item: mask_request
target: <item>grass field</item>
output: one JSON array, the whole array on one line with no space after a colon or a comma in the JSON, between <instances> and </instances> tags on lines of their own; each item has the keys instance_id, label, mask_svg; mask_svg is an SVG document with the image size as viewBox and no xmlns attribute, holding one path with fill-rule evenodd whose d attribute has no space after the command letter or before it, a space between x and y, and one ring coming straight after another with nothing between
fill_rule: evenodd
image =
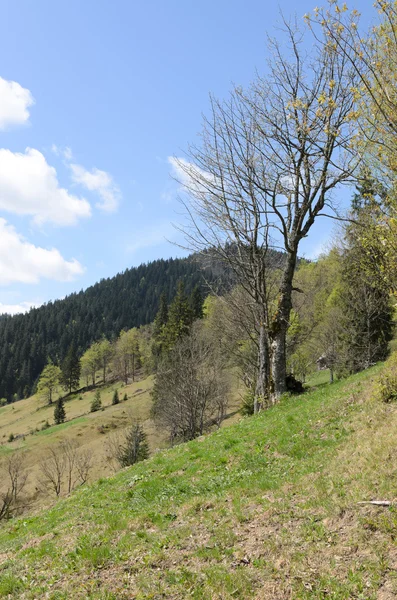
<instances>
[{"instance_id":1,"label":"grass field","mask_svg":"<svg viewBox=\"0 0 397 600\"><path fill-rule=\"evenodd\" d=\"M96 390L75 394L66 399L65 406L67 421L60 425L54 425L54 404L47 406L37 396L0 408L0 458L16 451L25 451L25 463L29 474L26 490L31 499L33 511L54 501L51 495L43 494L39 483L41 476L40 463L47 455L50 448L65 440L72 440L85 450L89 449L92 453L92 469L90 473L90 482L113 473L112 467L107 459L106 440L111 433L125 429L132 418L141 421L148 437L149 446L152 452L167 446L166 434L158 430L150 418L152 377L148 377L125 386L119 382L100 387L103 410L91 414L90 407ZM231 414L226 423L233 423L237 417L235 413L240 401L237 394L232 398L230 408ZM112 406L112 399L115 388L119 391L120 404ZM48 428L42 429L47 421L52 425ZM126 393L129 400L121 401ZM15 440L9 441L11 433Z\"/></svg>"},{"instance_id":2,"label":"grass field","mask_svg":"<svg viewBox=\"0 0 397 600\"><path fill-rule=\"evenodd\" d=\"M323 382L300 398L286 398L276 407L195 441L156 453L151 459L82 489L36 516L9 522L0 531L0 596L21 599L183 599L336 599L391 600L397 597L397 509L358 504L373 498L393 500L397 495L397 406L381 404L372 398L372 381L382 367L378 366L331 386Z\"/></svg>"}]
</instances>

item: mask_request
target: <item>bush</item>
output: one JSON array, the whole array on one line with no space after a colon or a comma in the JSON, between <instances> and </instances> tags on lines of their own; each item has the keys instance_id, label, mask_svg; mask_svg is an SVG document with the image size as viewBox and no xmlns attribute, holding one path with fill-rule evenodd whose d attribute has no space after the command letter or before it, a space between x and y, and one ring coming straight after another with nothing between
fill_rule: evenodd
<instances>
[{"instance_id":1,"label":"bush","mask_svg":"<svg viewBox=\"0 0 397 600\"><path fill-rule=\"evenodd\" d=\"M380 400L387 403L397 400L397 352L394 352L389 358L386 362L383 370L379 377L378 382L378 386L377 395Z\"/></svg>"},{"instance_id":2,"label":"bush","mask_svg":"<svg viewBox=\"0 0 397 600\"><path fill-rule=\"evenodd\" d=\"M244 395L242 404L240 409L240 413L245 416L250 416L254 414L254 393L250 390Z\"/></svg>"},{"instance_id":3,"label":"bush","mask_svg":"<svg viewBox=\"0 0 397 600\"><path fill-rule=\"evenodd\" d=\"M99 411L102 407L101 397L100 392L101 391L97 390L93 399L91 403L91 406L90 411L93 412Z\"/></svg>"},{"instance_id":4,"label":"bush","mask_svg":"<svg viewBox=\"0 0 397 600\"><path fill-rule=\"evenodd\" d=\"M51 427L50 426L50 425L48 420L47 419L43 425L42 424L41 430L45 430Z\"/></svg>"},{"instance_id":5,"label":"bush","mask_svg":"<svg viewBox=\"0 0 397 600\"><path fill-rule=\"evenodd\" d=\"M128 400L128 396L126 392L123 397L123 402L127 401Z\"/></svg>"},{"instance_id":6,"label":"bush","mask_svg":"<svg viewBox=\"0 0 397 600\"><path fill-rule=\"evenodd\" d=\"M15 438L14 434L12 433L10 433L8 438L8 442L12 442Z\"/></svg>"},{"instance_id":7,"label":"bush","mask_svg":"<svg viewBox=\"0 0 397 600\"><path fill-rule=\"evenodd\" d=\"M116 388L113 395L112 404L113 405L119 404L120 400L119 401L119 397L117 389Z\"/></svg>"}]
</instances>

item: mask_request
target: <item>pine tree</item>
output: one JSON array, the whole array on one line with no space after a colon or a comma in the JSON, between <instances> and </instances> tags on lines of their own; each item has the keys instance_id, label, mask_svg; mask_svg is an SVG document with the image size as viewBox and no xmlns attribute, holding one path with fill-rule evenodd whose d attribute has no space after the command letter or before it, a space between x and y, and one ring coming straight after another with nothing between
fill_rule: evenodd
<instances>
[{"instance_id":1,"label":"pine tree","mask_svg":"<svg viewBox=\"0 0 397 600\"><path fill-rule=\"evenodd\" d=\"M128 396L126 392L123 397L123 402L127 401L128 400Z\"/></svg>"},{"instance_id":2,"label":"pine tree","mask_svg":"<svg viewBox=\"0 0 397 600\"><path fill-rule=\"evenodd\" d=\"M74 344L71 344L68 351L66 356L61 366L61 383L64 389L70 393L74 390L78 389L80 384L81 364L76 351Z\"/></svg>"},{"instance_id":3,"label":"pine tree","mask_svg":"<svg viewBox=\"0 0 397 600\"><path fill-rule=\"evenodd\" d=\"M169 308L168 315L168 321L163 331L163 345L166 350L172 349L177 341L189 333L192 322L192 312L190 307L188 298L185 292L185 287L183 281L179 281L176 295Z\"/></svg>"},{"instance_id":4,"label":"pine tree","mask_svg":"<svg viewBox=\"0 0 397 600\"><path fill-rule=\"evenodd\" d=\"M93 399L91 403L91 406L90 411L93 412L99 411L102 407L101 395L99 390L97 390Z\"/></svg>"},{"instance_id":5,"label":"pine tree","mask_svg":"<svg viewBox=\"0 0 397 600\"><path fill-rule=\"evenodd\" d=\"M126 434L124 445L120 447L119 453L117 458L121 466L123 467L130 466L149 457L149 448L147 440L147 436L142 427L139 423L135 423Z\"/></svg>"},{"instance_id":6,"label":"pine tree","mask_svg":"<svg viewBox=\"0 0 397 600\"><path fill-rule=\"evenodd\" d=\"M117 389L115 389L112 400L112 405L116 405L119 404L119 397Z\"/></svg>"},{"instance_id":7,"label":"pine tree","mask_svg":"<svg viewBox=\"0 0 397 600\"><path fill-rule=\"evenodd\" d=\"M56 404L54 411L54 418L55 424L59 424L64 423L66 416L65 408L64 406L64 402L62 398L59 398L59 399Z\"/></svg>"},{"instance_id":8,"label":"pine tree","mask_svg":"<svg viewBox=\"0 0 397 600\"><path fill-rule=\"evenodd\" d=\"M200 288L197 284L192 291L189 299L189 303L191 311L192 316L192 320L203 319L203 309L204 299Z\"/></svg>"},{"instance_id":9,"label":"pine tree","mask_svg":"<svg viewBox=\"0 0 397 600\"><path fill-rule=\"evenodd\" d=\"M162 332L163 328L166 324L168 320L168 306L167 297L164 291L161 295L159 309L154 320L153 335L155 339L159 338Z\"/></svg>"}]
</instances>

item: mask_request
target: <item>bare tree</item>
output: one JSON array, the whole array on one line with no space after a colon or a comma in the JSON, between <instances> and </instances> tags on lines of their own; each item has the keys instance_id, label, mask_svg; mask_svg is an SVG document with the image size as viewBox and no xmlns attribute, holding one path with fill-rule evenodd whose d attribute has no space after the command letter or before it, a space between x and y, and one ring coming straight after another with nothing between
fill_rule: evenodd
<instances>
[{"instance_id":1,"label":"bare tree","mask_svg":"<svg viewBox=\"0 0 397 600\"><path fill-rule=\"evenodd\" d=\"M169 432L171 442L191 440L207 431L214 422L220 424L225 415L228 401L228 382L222 371L223 365L211 342L196 323L190 335L182 338L166 356L158 367L155 384L153 390L153 404L152 413L157 425L165 429Z\"/></svg>"},{"instance_id":2,"label":"bare tree","mask_svg":"<svg viewBox=\"0 0 397 600\"><path fill-rule=\"evenodd\" d=\"M42 476L42 485L44 489L53 491L58 498L60 496L62 488L62 481L65 473L66 465L66 458L62 446L48 449L48 457L40 463L40 467Z\"/></svg>"},{"instance_id":3,"label":"bare tree","mask_svg":"<svg viewBox=\"0 0 397 600\"><path fill-rule=\"evenodd\" d=\"M351 149L351 137L354 126L355 88L357 76L348 59L330 43L314 44L310 53L303 46L303 36L294 26L284 22L287 40L282 42L270 41L272 55L267 78L257 77L248 92L236 87L226 102L212 100L211 116L205 120L200 145L190 147L187 159L173 159L173 165L186 194L182 196L189 223L183 228L188 246L198 251L211 248L211 255L228 265L254 305L257 316L258 346L258 372L256 386L256 408L266 399L275 402L286 389L286 338L292 303L293 281L300 241L307 236L314 222L320 215L335 216L336 207L330 195L339 185L350 182L357 166L357 156ZM272 253L273 248L281 248L286 255L276 271L278 276L276 302L271 301L269 289L269 272L273 272Z\"/></svg>"},{"instance_id":4,"label":"bare tree","mask_svg":"<svg viewBox=\"0 0 397 600\"><path fill-rule=\"evenodd\" d=\"M117 472L120 467L118 457L122 443L122 437L119 432L112 432L106 437L105 444L105 452L106 460L113 472Z\"/></svg>"},{"instance_id":5,"label":"bare tree","mask_svg":"<svg viewBox=\"0 0 397 600\"><path fill-rule=\"evenodd\" d=\"M75 473L75 468L77 460L78 452L78 446L76 442L68 439L61 442L60 446L60 450L64 456L65 466L67 485L67 490L69 494L74 487L75 483L74 477Z\"/></svg>"},{"instance_id":6,"label":"bare tree","mask_svg":"<svg viewBox=\"0 0 397 600\"><path fill-rule=\"evenodd\" d=\"M75 466L79 480L81 485L85 484L88 480L89 476L92 466L92 452L87 449L80 449L76 456L75 462Z\"/></svg>"},{"instance_id":7,"label":"bare tree","mask_svg":"<svg viewBox=\"0 0 397 600\"><path fill-rule=\"evenodd\" d=\"M0 492L0 520L8 518L17 513L22 507L21 496L26 484L27 478L27 474L24 467L25 461L25 455L21 452L17 452L6 459L2 466L4 473L5 488L4 491Z\"/></svg>"}]
</instances>

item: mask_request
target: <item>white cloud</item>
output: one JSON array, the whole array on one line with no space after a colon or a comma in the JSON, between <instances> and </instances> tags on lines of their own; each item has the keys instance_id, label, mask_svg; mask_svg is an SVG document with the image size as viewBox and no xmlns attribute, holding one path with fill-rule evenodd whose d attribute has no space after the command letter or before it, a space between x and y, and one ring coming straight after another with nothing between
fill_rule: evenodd
<instances>
[{"instance_id":1,"label":"white cloud","mask_svg":"<svg viewBox=\"0 0 397 600\"><path fill-rule=\"evenodd\" d=\"M41 303L33 302L25 301L27 302L22 302L18 304L6 304L0 303L0 314L6 314L13 315L28 312L32 308L40 307Z\"/></svg>"},{"instance_id":2,"label":"white cloud","mask_svg":"<svg viewBox=\"0 0 397 600\"><path fill-rule=\"evenodd\" d=\"M18 234L12 226L7 224L6 220L0 217L0 285L8 285L14 282L27 283L31 284L38 283L41 278L45 278L60 281L71 281L84 272L82 265L76 260L66 261L56 248L48 249L35 246Z\"/></svg>"},{"instance_id":3,"label":"white cloud","mask_svg":"<svg viewBox=\"0 0 397 600\"><path fill-rule=\"evenodd\" d=\"M86 170L83 166L76 164L69 164L72 172L72 178L74 182L86 188L87 190L97 192L101 198L101 202L96 203L96 207L105 212L113 212L117 210L120 198L120 191L118 187L114 182L110 174L105 171L94 168L90 171Z\"/></svg>"},{"instance_id":4,"label":"white cloud","mask_svg":"<svg viewBox=\"0 0 397 600\"><path fill-rule=\"evenodd\" d=\"M20 215L30 215L34 217L34 222L40 224L48 222L63 226L75 224L79 218L89 217L91 213L90 204L83 198L76 197L60 186L57 177L56 170L48 164L43 154L35 149L27 148L25 153L14 153L7 149L0 149L0 209Z\"/></svg>"},{"instance_id":5,"label":"white cloud","mask_svg":"<svg viewBox=\"0 0 397 600\"><path fill-rule=\"evenodd\" d=\"M34 104L34 99L31 93L28 89L24 88L17 82L6 80L0 77L0 129L3 130L10 126L23 124L27 122L29 118L29 107Z\"/></svg>"},{"instance_id":6,"label":"white cloud","mask_svg":"<svg viewBox=\"0 0 397 600\"><path fill-rule=\"evenodd\" d=\"M173 157L168 157L168 162L171 166L171 173L184 190L199 195L205 194L208 188L212 189L217 184L219 185L219 189L221 189L220 183L214 175L187 161L183 158ZM164 199L169 201L169 198L165 197Z\"/></svg>"}]
</instances>

